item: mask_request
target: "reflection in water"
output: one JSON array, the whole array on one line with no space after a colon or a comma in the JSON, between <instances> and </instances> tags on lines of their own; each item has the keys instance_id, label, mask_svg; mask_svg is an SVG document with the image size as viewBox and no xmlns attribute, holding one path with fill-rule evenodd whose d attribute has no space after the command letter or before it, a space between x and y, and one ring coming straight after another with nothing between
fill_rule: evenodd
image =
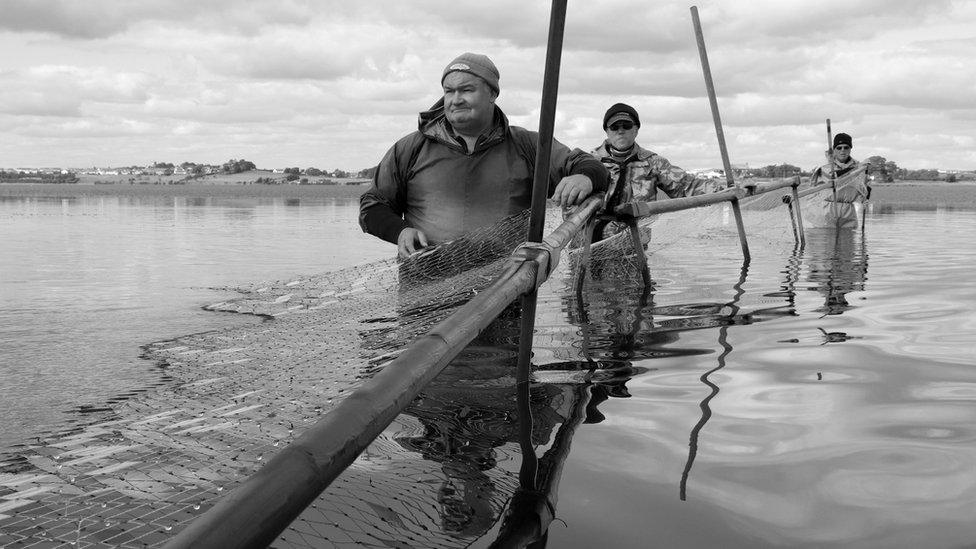
<instances>
[{"instance_id":1,"label":"reflection in water","mask_svg":"<svg viewBox=\"0 0 976 549\"><path fill-rule=\"evenodd\" d=\"M867 260L862 231L859 247L855 246L855 230L848 228L808 230L806 241L807 248L795 247L784 270L785 277L781 292L764 294L768 297L784 297L787 302L787 308L766 309L765 313L795 315L795 286L800 273L804 256L808 262L808 280L815 285L810 289L820 292L825 298L825 306L814 310L830 315L838 315L851 308L845 297L848 292L864 290L867 268ZM699 434L712 415L709 403L719 393L720 388L710 380L709 376L725 367L727 358L733 349L728 340L728 325L723 325L719 330L718 342L723 350L717 359L716 367L704 373L699 380L710 388L710 393L700 403L702 417L692 430L689 443L689 453L680 483L680 500L687 500L687 481L697 453ZM737 304L744 293L743 286L746 280L749 265L748 260L742 266L740 277L734 286L734 298L727 306L731 309L730 318L734 318L738 312ZM843 332L828 332L818 327L824 337L824 343L842 342L854 338ZM748 317L755 319L758 315L754 313ZM816 375L822 381L822 372Z\"/></svg>"},{"instance_id":2,"label":"reflection in water","mask_svg":"<svg viewBox=\"0 0 976 549\"><path fill-rule=\"evenodd\" d=\"M524 451L551 444L553 449L565 444L564 450L555 449L551 455L563 460L568 453L567 429L572 430L581 422L582 408L589 396L586 385L564 384L515 384L514 372L517 358L516 341L519 330L519 317L510 313L492 324L457 357L443 371L403 413L418 419L423 427L422 434L395 438L402 447L419 453L424 459L438 463L444 476L437 494L442 531L453 537L463 538L482 537L498 521L506 504L513 496L507 487L498 486L488 471L500 465L499 450L512 444L518 444ZM553 474L558 468L552 457L540 459L537 478L544 484L554 486ZM538 486L524 487L509 508L509 516L513 509L522 509L528 494L539 494ZM522 511L514 513L521 521ZM552 432L561 425L555 438ZM517 387L525 394L517 394Z\"/></svg>"},{"instance_id":3,"label":"reflection in water","mask_svg":"<svg viewBox=\"0 0 976 549\"><path fill-rule=\"evenodd\" d=\"M718 357L716 366L702 375L699 380L710 388L710 392L701 402L699 406L702 412L701 418L692 429L689 439L689 454L680 480L679 497L683 502L687 497L687 483L698 449L699 434L710 418L712 414L710 406L710 402L720 391L719 387L709 379L710 375L726 367L726 358L732 352L732 347L728 341L728 324L719 329L719 343L723 350ZM749 260L745 259L743 263L738 280L734 286L734 297L728 305L732 318L739 312L738 302L744 293L743 287L748 273Z\"/></svg>"},{"instance_id":4,"label":"reflection in water","mask_svg":"<svg viewBox=\"0 0 976 549\"><path fill-rule=\"evenodd\" d=\"M598 406L609 399L630 397L625 383L648 368L634 366L634 360L705 354L712 350L678 345L681 331L718 328L722 351L717 366L700 377L713 391L701 402L702 418L691 432L689 457L681 481L682 500L696 451L698 435L710 417L709 402L720 390L708 377L723 367L732 347L728 340L728 328L792 314L792 291L781 294L788 303L742 313L738 304L749 267L744 264L729 303L693 302L658 307L654 302L654 283L646 284L631 269L602 261L584 281L573 280L569 284L585 284L582 292L561 292L558 298L573 330L548 326L543 335L537 334L535 347L563 360L535 365L532 383L516 384L513 375L517 354L518 328L517 315L498 320L454 360L406 411L423 424L423 434L396 439L403 446L440 465L445 478L438 492L442 529L463 538L486 534L499 517L499 500L510 500L494 546L544 546L548 525L554 517L559 477L574 433L581 424L598 424L606 419ZM499 466L497 450L516 441L522 450L519 487L513 495L501 493L486 471ZM538 458L533 448L549 444L548 450ZM796 267L789 274L795 280Z\"/></svg>"},{"instance_id":5,"label":"reflection in water","mask_svg":"<svg viewBox=\"0 0 976 549\"><path fill-rule=\"evenodd\" d=\"M824 305L816 310L827 315L838 315L852 308L846 297L849 292L863 290L867 272L868 258L864 243L863 232L857 232L851 229L825 229L807 231L808 278L816 285L812 289L822 294L825 299Z\"/></svg>"}]
</instances>

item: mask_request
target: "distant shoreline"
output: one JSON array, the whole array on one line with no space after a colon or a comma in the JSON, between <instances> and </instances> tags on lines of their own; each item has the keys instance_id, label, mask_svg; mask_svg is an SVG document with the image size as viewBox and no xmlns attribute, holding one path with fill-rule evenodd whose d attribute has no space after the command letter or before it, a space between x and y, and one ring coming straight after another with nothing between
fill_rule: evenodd
<instances>
[{"instance_id":1,"label":"distant shoreline","mask_svg":"<svg viewBox=\"0 0 976 549\"><path fill-rule=\"evenodd\" d=\"M368 184L352 185L236 184L202 184L198 183L178 184L128 184L124 183L102 184L78 184L13 183L0 185L0 196L61 197L102 196L152 196L175 197L244 197L267 198L277 197L288 198L357 198L369 188Z\"/></svg>"},{"instance_id":2,"label":"distant shoreline","mask_svg":"<svg viewBox=\"0 0 976 549\"><path fill-rule=\"evenodd\" d=\"M42 197L65 198L87 196L151 196L196 198L209 197L338 199L357 199L369 188L368 184L305 185L283 184L272 185L258 184L193 183L183 184L81 184L5 183L0 185L0 196L17 197ZM905 181L873 185L871 200L873 204L900 206L940 206L976 209L976 182L955 182Z\"/></svg>"}]
</instances>

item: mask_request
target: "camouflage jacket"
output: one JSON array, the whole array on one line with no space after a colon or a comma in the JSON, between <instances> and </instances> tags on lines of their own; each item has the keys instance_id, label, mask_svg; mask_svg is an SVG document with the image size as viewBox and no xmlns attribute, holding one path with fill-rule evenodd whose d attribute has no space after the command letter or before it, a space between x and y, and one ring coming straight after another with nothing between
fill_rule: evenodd
<instances>
[{"instance_id":1,"label":"camouflage jacket","mask_svg":"<svg viewBox=\"0 0 976 549\"><path fill-rule=\"evenodd\" d=\"M697 177L672 164L665 158L635 144L635 152L621 163L611 156L606 141L601 146L590 153L601 161L610 173L610 187L607 192L609 210L615 205L635 200L642 201L656 201L658 188L671 198L684 197L703 194L716 190L715 183L707 179Z\"/></svg>"},{"instance_id":2,"label":"camouflage jacket","mask_svg":"<svg viewBox=\"0 0 976 549\"><path fill-rule=\"evenodd\" d=\"M831 182L831 172L833 168L833 178L837 181L837 185L834 196L830 197L827 201L848 202L863 201L869 198L871 189L865 177L854 178L854 171L862 165L851 156L846 163L834 161L832 166L828 163L814 169L811 176L811 185L815 186ZM849 178L843 177L851 173Z\"/></svg>"}]
</instances>

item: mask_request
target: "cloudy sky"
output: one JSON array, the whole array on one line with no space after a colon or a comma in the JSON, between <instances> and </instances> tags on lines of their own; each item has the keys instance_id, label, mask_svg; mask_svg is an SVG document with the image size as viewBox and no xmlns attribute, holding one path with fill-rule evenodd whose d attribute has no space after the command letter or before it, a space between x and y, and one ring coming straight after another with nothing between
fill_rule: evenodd
<instances>
[{"instance_id":1,"label":"cloudy sky","mask_svg":"<svg viewBox=\"0 0 976 549\"><path fill-rule=\"evenodd\" d=\"M215 163L243 157L263 168L294 166L356 170L374 165L395 140L416 128L416 114L436 101L442 68L465 50L489 54L501 71L499 104L514 124L537 129L550 9L550 2L529 0L458 1L206 0L115 1L109 0L0 0L0 167L144 165L153 161ZM784 162L808 168L819 163L826 141L825 119L831 118L833 130L853 134L856 158L879 154L907 168L976 169L976 0L750 0L701 0L698 5L731 161L756 167ZM601 117L608 105L622 100L638 108L643 122L638 142L688 169L722 165L696 46L689 2L636 0L569 2L556 123L556 138L571 146L590 149L602 142Z\"/></svg>"}]
</instances>

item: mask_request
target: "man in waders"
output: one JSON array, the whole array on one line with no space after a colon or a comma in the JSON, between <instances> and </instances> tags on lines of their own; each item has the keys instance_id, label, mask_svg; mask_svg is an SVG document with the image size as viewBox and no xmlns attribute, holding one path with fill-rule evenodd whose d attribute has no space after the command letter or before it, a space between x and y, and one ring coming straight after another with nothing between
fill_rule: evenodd
<instances>
[{"instance_id":1,"label":"man in waders","mask_svg":"<svg viewBox=\"0 0 976 549\"><path fill-rule=\"evenodd\" d=\"M865 202L870 196L871 190L866 181L866 174L856 171L861 164L851 156L852 146L852 137L846 133L838 133L833 137L832 150L825 152L827 163L813 170L811 178L812 185L831 184L835 185L835 191L826 199L828 203L827 219L833 225L839 228L855 228L858 224L858 215L854 202Z\"/></svg>"}]
</instances>

